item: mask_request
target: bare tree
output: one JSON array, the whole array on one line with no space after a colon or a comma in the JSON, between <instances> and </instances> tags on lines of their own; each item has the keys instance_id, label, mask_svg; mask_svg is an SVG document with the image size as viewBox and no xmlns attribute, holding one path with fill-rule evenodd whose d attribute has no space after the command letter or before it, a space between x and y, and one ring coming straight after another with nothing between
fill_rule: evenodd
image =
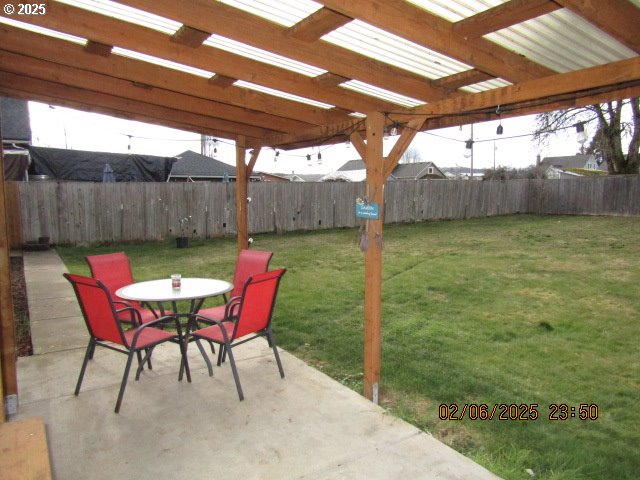
<instances>
[{"instance_id":1,"label":"bare tree","mask_svg":"<svg viewBox=\"0 0 640 480\"><path fill-rule=\"evenodd\" d=\"M607 167L610 174L638 174L640 165L640 98L636 97L627 100L616 101L579 108L558 111L537 115L536 120L537 126L533 139L543 144L559 130L575 126L581 122L597 121L597 129L590 142L582 146L580 153L593 154L607 162ZM623 109L627 104L631 111L631 119L626 121L623 117ZM626 153L623 145L625 137L629 138L629 143Z\"/></svg>"},{"instance_id":2,"label":"bare tree","mask_svg":"<svg viewBox=\"0 0 640 480\"><path fill-rule=\"evenodd\" d=\"M400 163L415 163L422 162L423 160L421 152L415 147L409 147L401 157Z\"/></svg>"}]
</instances>

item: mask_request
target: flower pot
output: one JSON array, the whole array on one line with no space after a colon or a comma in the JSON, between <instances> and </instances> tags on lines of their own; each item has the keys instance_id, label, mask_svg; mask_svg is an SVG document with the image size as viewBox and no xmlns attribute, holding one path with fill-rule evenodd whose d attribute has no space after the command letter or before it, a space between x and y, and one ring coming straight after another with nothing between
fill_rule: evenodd
<instances>
[{"instance_id":1,"label":"flower pot","mask_svg":"<svg viewBox=\"0 0 640 480\"><path fill-rule=\"evenodd\" d=\"M187 248L189 245L189 237L176 237L176 244L177 248Z\"/></svg>"}]
</instances>

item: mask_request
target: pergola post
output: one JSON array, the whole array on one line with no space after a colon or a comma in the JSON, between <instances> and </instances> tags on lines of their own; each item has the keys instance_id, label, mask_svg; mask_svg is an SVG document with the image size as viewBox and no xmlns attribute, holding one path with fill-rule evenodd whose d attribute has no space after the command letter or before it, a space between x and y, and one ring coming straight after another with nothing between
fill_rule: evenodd
<instances>
[{"instance_id":1,"label":"pergola post","mask_svg":"<svg viewBox=\"0 0 640 480\"><path fill-rule=\"evenodd\" d=\"M7 406L11 406L11 410L17 409L17 387L15 330L11 289L10 273L9 240L7 223L3 154L1 144L2 138L0 133L0 281L0 367L2 379L0 383L0 423L4 423L6 411L5 400L10 398L12 399Z\"/></svg>"},{"instance_id":2,"label":"pergola post","mask_svg":"<svg viewBox=\"0 0 640 480\"><path fill-rule=\"evenodd\" d=\"M248 218L248 204L250 200L248 198L248 183L261 149L261 147L257 147L250 151L251 155L248 165L245 163L246 151L246 137L240 135L236 141L236 211L237 245L238 252L249 247Z\"/></svg>"},{"instance_id":3,"label":"pergola post","mask_svg":"<svg viewBox=\"0 0 640 480\"><path fill-rule=\"evenodd\" d=\"M364 330L364 396L377 404L381 365L381 303L382 281L382 252L381 243L375 241L376 237L382 238L383 218L383 205L384 169L383 146L384 115L379 113L373 113L367 116L366 125L366 132L367 140L364 159L367 169L366 181L368 202L379 204L379 219L367 220L368 224L369 246L365 254Z\"/></svg>"},{"instance_id":4,"label":"pergola post","mask_svg":"<svg viewBox=\"0 0 640 480\"><path fill-rule=\"evenodd\" d=\"M237 241L237 247L238 253L242 250L248 248L248 217L247 194L247 186L248 180L247 165L245 164L246 148L246 138L243 136L239 136L236 141L236 219Z\"/></svg>"}]
</instances>

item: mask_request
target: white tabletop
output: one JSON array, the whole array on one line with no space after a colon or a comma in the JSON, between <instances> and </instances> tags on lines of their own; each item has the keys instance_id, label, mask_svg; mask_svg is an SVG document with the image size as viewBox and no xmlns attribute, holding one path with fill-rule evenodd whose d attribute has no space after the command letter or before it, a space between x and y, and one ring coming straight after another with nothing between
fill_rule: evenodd
<instances>
[{"instance_id":1,"label":"white tabletop","mask_svg":"<svg viewBox=\"0 0 640 480\"><path fill-rule=\"evenodd\" d=\"M224 294L230 292L234 286L230 283L222 280L215 279L195 278L181 278L181 288L178 290L172 290L172 283L170 278L155 280L135 283L121 288L116 291L117 296L124 299L145 302L171 302L183 300L193 300L206 298Z\"/></svg>"}]
</instances>

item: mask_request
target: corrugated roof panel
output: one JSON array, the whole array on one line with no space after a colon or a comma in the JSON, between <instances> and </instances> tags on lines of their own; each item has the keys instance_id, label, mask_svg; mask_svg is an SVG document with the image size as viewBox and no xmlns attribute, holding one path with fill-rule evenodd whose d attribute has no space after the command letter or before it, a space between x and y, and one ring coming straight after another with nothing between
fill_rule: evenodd
<instances>
[{"instance_id":1,"label":"corrugated roof panel","mask_svg":"<svg viewBox=\"0 0 640 480\"><path fill-rule=\"evenodd\" d=\"M241 87L265 93L286 99L303 103L325 109L329 109L335 106L328 104L312 100L285 92L244 81L239 80L234 83L234 86Z\"/></svg>"},{"instance_id":2,"label":"corrugated roof panel","mask_svg":"<svg viewBox=\"0 0 640 480\"><path fill-rule=\"evenodd\" d=\"M500 88L511 85L511 83L506 81L502 79L494 79L462 87L461 90L472 93L476 93L493 89Z\"/></svg>"},{"instance_id":3,"label":"corrugated roof panel","mask_svg":"<svg viewBox=\"0 0 640 480\"><path fill-rule=\"evenodd\" d=\"M216 35L212 35L204 44L230 52L248 58L292 71L306 76L313 77L323 74L327 71L313 66L248 45L240 42Z\"/></svg>"},{"instance_id":4,"label":"corrugated roof panel","mask_svg":"<svg viewBox=\"0 0 640 480\"><path fill-rule=\"evenodd\" d=\"M181 25L180 23L148 12L124 5L108 0L59 0L60 2L107 16L146 27L169 34L173 34Z\"/></svg>"},{"instance_id":5,"label":"corrugated roof panel","mask_svg":"<svg viewBox=\"0 0 640 480\"><path fill-rule=\"evenodd\" d=\"M456 22L481 12L498 5L505 3L506 0L408 0L408 2L413 4L441 17L451 22Z\"/></svg>"},{"instance_id":6,"label":"corrugated roof panel","mask_svg":"<svg viewBox=\"0 0 640 480\"><path fill-rule=\"evenodd\" d=\"M60 32L43 27L18 21L11 18L0 16L0 22L14 27L55 38L65 40L76 44L85 45L87 40L83 38Z\"/></svg>"},{"instance_id":7,"label":"corrugated roof panel","mask_svg":"<svg viewBox=\"0 0 640 480\"><path fill-rule=\"evenodd\" d=\"M358 20L355 20L323 36L323 40L344 48L429 78L439 78L467 70L471 67L400 37Z\"/></svg>"},{"instance_id":8,"label":"corrugated roof panel","mask_svg":"<svg viewBox=\"0 0 640 480\"><path fill-rule=\"evenodd\" d=\"M423 105L425 102L402 95L356 80L351 80L341 84L340 87L355 91L363 94L368 95L403 106L411 108L416 106Z\"/></svg>"},{"instance_id":9,"label":"corrugated roof panel","mask_svg":"<svg viewBox=\"0 0 640 480\"><path fill-rule=\"evenodd\" d=\"M277 1L269 0L219 0L220 2L266 19L287 27L292 26L321 8L322 6L312 1L306 0L281 0Z\"/></svg>"},{"instance_id":10,"label":"corrugated roof panel","mask_svg":"<svg viewBox=\"0 0 640 480\"><path fill-rule=\"evenodd\" d=\"M182 72L205 78L211 78L215 73L164 59L148 55L138 52L118 47L113 47L112 52L114 54L143 61Z\"/></svg>"},{"instance_id":11,"label":"corrugated roof panel","mask_svg":"<svg viewBox=\"0 0 640 480\"><path fill-rule=\"evenodd\" d=\"M566 9L562 9L526 22L486 35L485 38L525 56L535 62L562 73L633 57L635 53L602 31L598 29L579 16Z\"/></svg>"}]
</instances>

